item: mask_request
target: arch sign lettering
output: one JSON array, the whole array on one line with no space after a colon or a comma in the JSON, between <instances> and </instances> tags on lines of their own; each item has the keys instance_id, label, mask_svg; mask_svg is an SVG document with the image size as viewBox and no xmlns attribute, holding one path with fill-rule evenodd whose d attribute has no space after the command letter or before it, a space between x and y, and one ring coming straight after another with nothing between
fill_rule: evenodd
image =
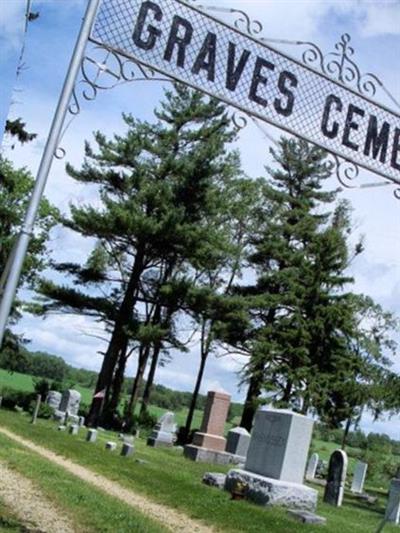
<instances>
[{"instance_id":1,"label":"arch sign lettering","mask_svg":"<svg viewBox=\"0 0 400 533\"><path fill-rule=\"evenodd\" d=\"M395 181L400 180L400 115L318 71L274 49L267 44L240 31L180 0L102 0L91 36L91 40L179 81L219 99L248 114L313 143L346 160Z\"/></svg>"}]
</instances>

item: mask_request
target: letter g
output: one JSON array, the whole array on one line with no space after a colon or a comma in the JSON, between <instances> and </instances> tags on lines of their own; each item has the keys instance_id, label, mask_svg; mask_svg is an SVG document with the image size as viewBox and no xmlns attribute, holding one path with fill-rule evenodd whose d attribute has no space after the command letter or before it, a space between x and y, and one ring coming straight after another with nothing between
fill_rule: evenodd
<instances>
[{"instance_id":1,"label":"letter g","mask_svg":"<svg viewBox=\"0 0 400 533\"><path fill-rule=\"evenodd\" d=\"M161 34L161 30L149 24L147 27L147 38L143 37L145 23L150 11L154 12L154 19L157 21L161 21L163 16L161 9L158 5L150 1L145 1L141 6L133 34L133 40L136 46L144 50L150 50L154 47L156 40Z\"/></svg>"}]
</instances>

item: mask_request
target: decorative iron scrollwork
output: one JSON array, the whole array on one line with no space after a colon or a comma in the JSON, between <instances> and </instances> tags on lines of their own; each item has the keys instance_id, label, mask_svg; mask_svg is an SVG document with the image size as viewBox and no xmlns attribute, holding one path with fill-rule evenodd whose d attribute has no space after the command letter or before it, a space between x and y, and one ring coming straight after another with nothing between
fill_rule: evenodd
<instances>
[{"instance_id":1,"label":"decorative iron scrollwork","mask_svg":"<svg viewBox=\"0 0 400 533\"><path fill-rule=\"evenodd\" d=\"M287 42L287 44L294 44L309 47L302 53L302 60L304 64L311 66L322 72L326 75L337 80L345 85L347 85L358 91L361 95L366 96L371 98L376 96L379 90L383 91L388 98L400 109L400 104L385 86L383 82L375 75L371 73L362 74L358 66L352 58L355 53L354 49L350 44L351 38L349 34L345 33L335 45L335 51L324 55L318 46L311 42L299 41Z\"/></svg>"},{"instance_id":2,"label":"decorative iron scrollwork","mask_svg":"<svg viewBox=\"0 0 400 533\"><path fill-rule=\"evenodd\" d=\"M263 24L259 21L255 19L250 18L248 14L241 10L236 9L232 8L228 8L204 5L198 3L198 0L191 0L197 8L205 11L209 11L223 13L235 16L233 21L234 27L240 31L244 32L251 36L256 36L260 34L263 30Z\"/></svg>"}]
</instances>

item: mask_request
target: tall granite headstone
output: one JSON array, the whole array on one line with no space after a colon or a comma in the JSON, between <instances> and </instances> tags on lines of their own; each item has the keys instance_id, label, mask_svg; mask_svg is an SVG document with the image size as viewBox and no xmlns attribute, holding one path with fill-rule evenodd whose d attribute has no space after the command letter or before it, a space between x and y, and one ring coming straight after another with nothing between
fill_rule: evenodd
<instances>
[{"instance_id":1,"label":"tall granite headstone","mask_svg":"<svg viewBox=\"0 0 400 533\"><path fill-rule=\"evenodd\" d=\"M184 449L184 455L189 458L196 461L211 462L226 464L230 462L231 455L225 453L226 441L223 435L230 403L230 395L221 391L209 391L208 395L200 431L195 433L193 439L192 444L186 445Z\"/></svg>"},{"instance_id":2,"label":"tall granite headstone","mask_svg":"<svg viewBox=\"0 0 400 533\"><path fill-rule=\"evenodd\" d=\"M61 402L62 394L58 391L56 391L50 390L47 395L46 402L49 406L55 410L59 410L59 407Z\"/></svg>"},{"instance_id":3,"label":"tall granite headstone","mask_svg":"<svg viewBox=\"0 0 400 533\"><path fill-rule=\"evenodd\" d=\"M341 506L343 501L345 483L347 471L348 460L346 452L342 450L335 450L332 454L330 458L328 470L327 482L324 495L324 502L336 506Z\"/></svg>"},{"instance_id":4,"label":"tall granite headstone","mask_svg":"<svg viewBox=\"0 0 400 533\"><path fill-rule=\"evenodd\" d=\"M250 434L245 428L237 427L230 430L227 435L226 452L234 455L240 458L242 458L243 462L247 459L246 458L250 442Z\"/></svg>"},{"instance_id":5,"label":"tall granite headstone","mask_svg":"<svg viewBox=\"0 0 400 533\"><path fill-rule=\"evenodd\" d=\"M362 494L365 480L368 466L369 465L360 461L356 463L354 471L351 489L352 492L358 494Z\"/></svg>"},{"instance_id":6,"label":"tall granite headstone","mask_svg":"<svg viewBox=\"0 0 400 533\"><path fill-rule=\"evenodd\" d=\"M63 392L59 408L59 410L63 412L67 412L71 415L75 416L78 415L79 407L81 398L81 394L75 390L67 390Z\"/></svg>"},{"instance_id":7,"label":"tall granite headstone","mask_svg":"<svg viewBox=\"0 0 400 533\"><path fill-rule=\"evenodd\" d=\"M385 519L389 522L391 522L398 525L400 522L400 479L393 479L391 482L389 493L388 501L385 515Z\"/></svg>"},{"instance_id":8,"label":"tall granite headstone","mask_svg":"<svg viewBox=\"0 0 400 533\"><path fill-rule=\"evenodd\" d=\"M175 416L173 412L167 412L161 416L159 420L147 441L147 445L154 447L169 447L173 445L176 439L176 432L177 426L175 422Z\"/></svg>"},{"instance_id":9,"label":"tall granite headstone","mask_svg":"<svg viewBox=\"0 0 400 533\"><path fill-rule=\"evenodd\" d=\"M303 481L308 453L312 435L313 421L306 417L287 410L269 409L260 409L256 414L245 465L243 469L229 471L226 480L225 488L231 492L238 483L243 483L248 486L246 496L250 499L262 505L278 505L315 511L317 502L317 491L304 485Z\"/></svg>"},{"instance_id":10,"label":"tall granite headstone","mask_svg":"<svg viewBox=\"0 0 400 533\"><path fill-rule=\"evenodd\" d=\"M313 453L310 458L307 464L306 472L305 477L306 480L311 481L316 478L315 477L317 468L319 460L319 456L317 453Z\"/></svg>"}]
</instances>

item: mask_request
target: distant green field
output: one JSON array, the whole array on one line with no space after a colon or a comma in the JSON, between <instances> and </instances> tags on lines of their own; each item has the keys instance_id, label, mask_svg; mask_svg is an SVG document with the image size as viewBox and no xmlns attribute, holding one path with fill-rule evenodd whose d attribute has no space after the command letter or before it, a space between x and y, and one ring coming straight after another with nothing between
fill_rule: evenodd
<instances>
[{"instance_id":1,"label":"distant green field","mask_svg":"<svg viewBox=\"0 0 400 533\"><path fill-rule=\"evenodd\" d=\"M0 392L3 387L9 387L20 391L33 392L34 390L34 382L40 378L16 372L11 373L0 368ZM85 388L78 385L73 387L80 392L82 396L82 402L87 405L90 404L93 393L92 389ZM178 425L182 425L186 422L187 409L183 409L175 413L176 419ZM200 428L202 417L202 411L196 410L194 415L192 427L195 428ZM150 406L150 413L157 417L158 417L165 413L167 409L154 406Z\"/></svg>"}]
</instances>

